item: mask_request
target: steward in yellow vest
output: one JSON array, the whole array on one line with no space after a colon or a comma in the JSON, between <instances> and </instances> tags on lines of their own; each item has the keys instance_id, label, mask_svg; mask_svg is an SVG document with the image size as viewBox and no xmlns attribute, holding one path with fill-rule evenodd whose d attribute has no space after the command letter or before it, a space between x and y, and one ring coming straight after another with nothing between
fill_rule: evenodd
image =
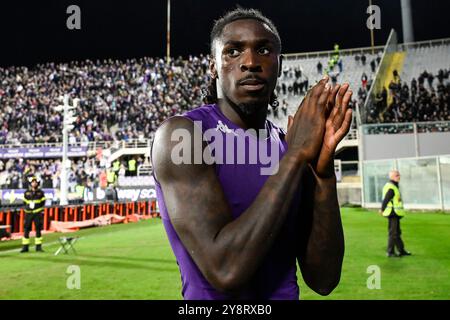
<instances>
[{"instance_id":1,"label":"steward in yellow vest","mask_svg":"<svg viewBox=\"0 0 450 320\"><path fill-rule=\"evenodd\" d=\"M135 159L133 158L128 161L128 172L129 176L136 176L137 174L136 162L137 163Z\"/></svg>"},{"instance_id":2,"label":"steward in yellow vest","mask_svg":"<svg viewBox=\"0 0 450 320\"><path fill-rule=\"evenodd\" d=\"M108 169L107 172L107 181L108 185L115 185L117 180L117 176L115 171Z\"/></svg>"},{"instance_id":3,"label":"steward in yellow vest","mask_svg":"<svg viewBox=\"0 0 450 320\"><path fill-rule=\"evenodd\" d=\"M396 170L392 170L389 174L390 181L386 183L383 189L383 201L381 209L381 214L389 219L388 227L389 233L387 251L387 257L400 257L412 254L405 250L403 242L401 238L400 220L405 214L403 207L403 203L399 187L400 173ZM399 253L396 253L395 249L396 247Z\"/></svg>"},{"instance_id":4,"label":"steward in yellow vest","mask_svg":"<svg viewBox=\"0 0 450 320\"><path fill-rule=\"evenodd\" d=\"M383 199L386 199L385 209L383 210L382 214L384 217L388 217L392 214L396 214L397 216L402 217L405 215L403 208L403 203L401 197L400 191L397 183L393 181L388 181L383 188ZM384 206L384 200L383 203Z\"/></svg>"},{"instance_id":5,"label":"steward in yellow vest","mask_svg":"<svg viewBox=\"0 0 450 320\"><path fill-rule=\"evenodd\" d=\"M114 161L113 164L113 171L117 174L120 168L120 165L121 163L118 159Z\"/></svg>"}]
</instances>

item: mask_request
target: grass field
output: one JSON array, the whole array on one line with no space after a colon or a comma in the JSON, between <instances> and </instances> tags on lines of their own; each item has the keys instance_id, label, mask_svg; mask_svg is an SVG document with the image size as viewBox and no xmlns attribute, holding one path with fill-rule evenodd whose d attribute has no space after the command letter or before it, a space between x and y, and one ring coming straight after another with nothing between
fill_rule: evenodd
<instances>
[{"instance_id":1,"label":"grass field","mask_svg":"<svg viewBox=\"0 0 450 320\"><path fill-rule=\"evenodd\" d=\"M0 242L0 299L181 299L181 281L177 265L160 220L155 219L135 223L82 230L75 234L81 237L76 246L79 255L52 255L58 247L57 238L62 234L53 234L45 236L44 253L31 252L27 254L19 254L20 241ZM450 299L450 215L441 213L412 213L402 220L403 239L408 250L412 252L414 256L399 258L386 258L385 253L387 238L387 221L374 212L356 208L342 208L342 215L345 235L346 249L340 285L327 298L316 294L305 285L299 273L299 282L302 299ZM368 289L366 283L370 275L366 269L373 264L381 269L381 289ZM66 284L69 277L68 268L72 265L80 266L81 289L68 289Z\"/></svg>"}]
</instances>

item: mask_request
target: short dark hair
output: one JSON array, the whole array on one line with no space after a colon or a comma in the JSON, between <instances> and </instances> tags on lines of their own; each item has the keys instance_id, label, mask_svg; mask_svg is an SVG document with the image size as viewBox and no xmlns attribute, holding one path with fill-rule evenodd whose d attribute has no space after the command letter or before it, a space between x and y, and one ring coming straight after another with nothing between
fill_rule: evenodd
<instances>
[{"instance_id":1,"label":"short dark hair","mask_svg":"<svg viewBox=\"0 0 450 320\"><path fill-rule=\"evenodd\" d=\"M279 51L281 52L281 39L277 29L272 21L261 13L258 9L247 9L239 7L235 9L226 13L222 17L215 21L212 29L210 35L210 50L212 55L214 54L213 49L214 41L221 36L223 31L224 27L230 23L238 20L249 19L253 19L261 22L267 25L276 38Z\"/></svg>"},{"instance_id":2,"label":"short dark hair","mask_svg":"<svg viewBox=\"0 0 450 320\"><path fill-rule=\"evenodd\" d=\"M237 7L236 9L228 12L223 16L214 22L214 24L210 34L210 50L211 56L214 56L214 41L221 36L225 26L234 21L246 19L253 19L265 24L272 32L276 38L279 51L281 53L281 39L277 29L272 21L261 13L258 9L245 9L241 7ZM203 90L202 97L205 103L210 104L217 102L216 79L211 77L207 89ZM278 102L275 93L272 93L270 100L270 104L276 108Z\"/></svg>"}]
</instances>

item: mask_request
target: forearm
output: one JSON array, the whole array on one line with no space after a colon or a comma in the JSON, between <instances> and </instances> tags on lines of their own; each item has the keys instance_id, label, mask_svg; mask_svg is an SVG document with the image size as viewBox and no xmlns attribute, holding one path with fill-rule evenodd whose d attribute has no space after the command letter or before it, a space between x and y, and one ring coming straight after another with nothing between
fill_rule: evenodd
<instances>
[{"instance_id":1,"label":"forearm","mask_svg":"<svg viewBox=\"0 0 450 320\"><path fill-rule=\"evenodd\" d=\"M270 248L285 220L294 196L298 191L300 180L306 164L287 153L280 162L279 170L276 174L269 177L253 203L239 218L228 223L221 229L214 241L221 258L218 262L224 273L230 273L234 284L243 284L249 280Z\"/></svg>"},{"instance_id":2,"label":"forearm","mask_svg":"<svg viewBox=\"0 0 450 320\"><path fill-rule=\"evenodd\" d=\"M334 174L326 178L320 178L314 172L311 177L313 187L311 208L312 210L312 215L310 223L310 232L306 242L306 246L300 256L300 265L306 282L321 294L328 294L339 282L344 252L344 241L343 232L336 187L336 179Z\"/></svg>"}]
</instances>

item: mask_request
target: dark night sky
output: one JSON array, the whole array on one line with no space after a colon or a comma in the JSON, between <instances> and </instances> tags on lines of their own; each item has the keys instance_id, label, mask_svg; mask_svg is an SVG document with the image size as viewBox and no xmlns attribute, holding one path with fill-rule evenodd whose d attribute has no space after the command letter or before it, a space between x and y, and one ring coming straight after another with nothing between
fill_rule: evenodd
<instances>
[{"instance_id":1,"label":"dark night sky","mask_svg":"<svg viewBox=\"0 0 450 320\"><path fill-rule=\"evenodd\" d=\"M40 0L38 1L12 1L0 4L0 65L30 65L40 62L77 60L89 58L121 58L145 56L165 56L166 39L166 0L129 0L120 2L101 0ZM253 7L259 9L275 22L280 32L285 53L330 50L335 41L343 48L370 46L370 34L366 26L368 0L313 1L291 0L243 0L239 1L211 0L172 0L172 55L184 55L208 52L209 33L213 20L238 4L244 7ZM448 16L450 0L412 0L415 41L450 37L450 20ZM381 30L375 30L375 44L384 44L391 28L395 28L398 32L401 40L401 23L400 0L373 0L381 9ZM73 3L81 7L81 30L67 30L66 25L66 8Z\"/></svg>"}]
</instances>

